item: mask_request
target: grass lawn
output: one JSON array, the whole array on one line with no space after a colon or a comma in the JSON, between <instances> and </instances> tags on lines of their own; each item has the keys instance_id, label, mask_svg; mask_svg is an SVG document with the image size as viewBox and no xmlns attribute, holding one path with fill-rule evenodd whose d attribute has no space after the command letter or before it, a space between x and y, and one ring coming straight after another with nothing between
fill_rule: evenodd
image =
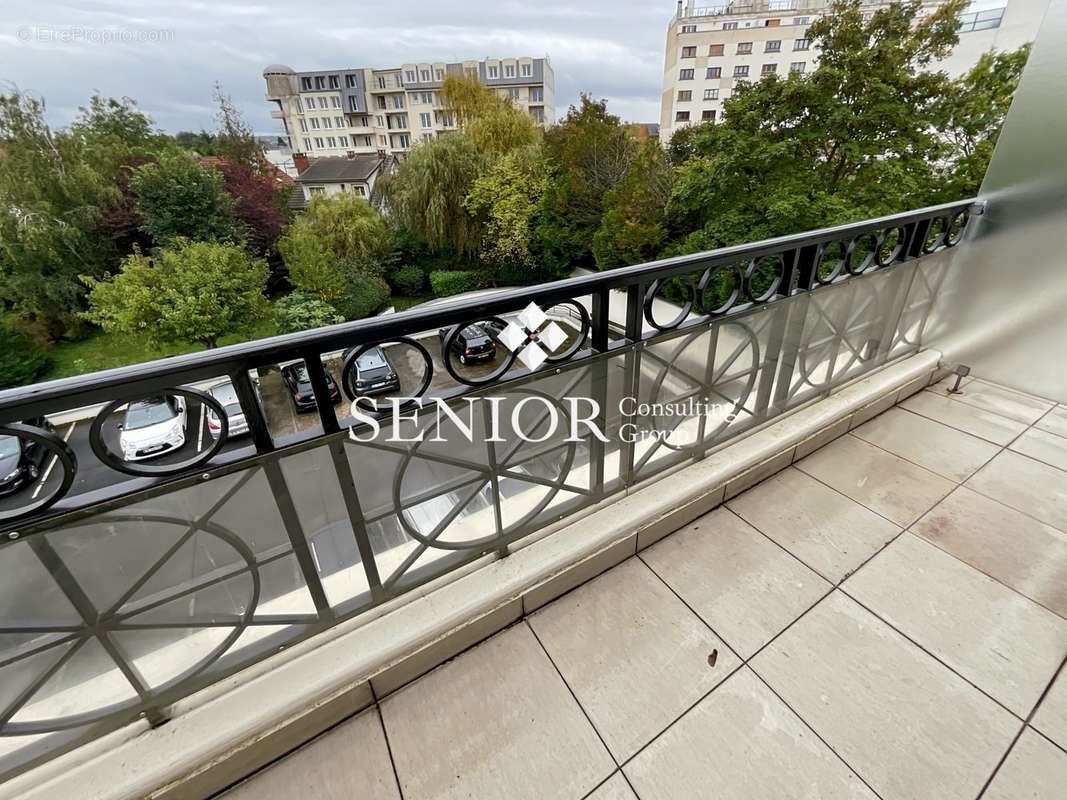
<instances>
[{"instance_id":1,"label":"grass lawn","mask_svg":"<svg viewBox=\"0 0 1067 800\"><path fill-rule=\"evenodd\" d=\"M434 299L433 293L427 293L422 295L414 296L393 295L387 303L395 308L396 312L402 312L414 306L428 301Z\"/></svg>"}]
</instances>

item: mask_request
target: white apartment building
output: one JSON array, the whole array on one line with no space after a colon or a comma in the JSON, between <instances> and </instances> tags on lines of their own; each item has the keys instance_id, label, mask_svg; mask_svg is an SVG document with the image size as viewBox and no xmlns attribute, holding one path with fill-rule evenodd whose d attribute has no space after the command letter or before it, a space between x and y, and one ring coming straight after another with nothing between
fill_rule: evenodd
<instances>
[{"instance_id":1,"label":"white apartment building","mask_svg":"<svg viewBox=\"0 0 1067 800\"><path fill-rule=\"evenodd\" d=\"M768 73L808 72L816 66L817 54L806 34L807 26L829 6L828 0L738 0L714 7L699 7L691 0L685 6L680 0L667 32L659 138L666 145L676 130L689 124L721 120L723 105L738 81L757 80ZM988 50L1012 50L1034 39L1048 0L983 0L972 4L960 19L960 42L949 57L933 67L957 76L967 70ZM939 0L929 0L921 13L928 13L939 6ZM888 0L869 0L870 11L888 4Z\"/></svg>"},{"instance_id":2,"label":"white apartment building","mask_svg":"<svg viewBox=\"0 0 1067 800\"><path fill-rule=\"evenodd\" d=\"M403 154L414 142L456 130L456 122L443 106L441 88L446 74L470 75L511 100L545 126L554 120L554 74L548 58L518 57L451 62L411 63L388 69L359 68L301 72L284 65L270 65L262 72L267 86L266 99L273 104L272 117L281 120L292 150L315 157L368 153Z\"/></svg>"}]
</instances>

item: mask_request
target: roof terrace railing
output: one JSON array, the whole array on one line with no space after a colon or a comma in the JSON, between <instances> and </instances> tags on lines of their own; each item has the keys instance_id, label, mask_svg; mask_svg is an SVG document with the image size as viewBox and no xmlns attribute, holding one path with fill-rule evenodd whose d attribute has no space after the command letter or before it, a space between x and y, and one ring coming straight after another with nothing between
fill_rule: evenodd
<instances>
[{"instance_id":1,"label":"roof terrace railing","mask_svg":"<svg viewBox=\"0 0 1067 800\"><path fill-rule=\"evenodd\" d=\"M142 716L161 723L171 703L282 648L492 552L503 554L523 538L664 471L703 457L755 428L917 349L938 282L923 256L961 241L974 201L964 201L851 224L439 304L390 315L1 392L0 396L0 779Z\"/></svg>"}]
</instances>

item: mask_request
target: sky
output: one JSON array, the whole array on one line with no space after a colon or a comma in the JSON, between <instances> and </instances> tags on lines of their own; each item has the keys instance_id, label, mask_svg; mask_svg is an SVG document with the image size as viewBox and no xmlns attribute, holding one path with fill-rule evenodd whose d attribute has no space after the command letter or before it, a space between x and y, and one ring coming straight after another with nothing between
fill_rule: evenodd
<instances>
[{"instance_id":1,"label":"sky","mask_svg":"<svg viewBox=\"0 0 1067 800\"><path fill-rule=\"evenodd\" d=\"M281 123L270 118L261 71L267 64L282 63L299 70L397 66L406 61L452 61L490 57L548 55L556 74L556 116L562 116L582 91L608 100L609 110L629 121L658 122L666 28L675 8L675 0L551 0L468 2L461 0L347 0L318 0L314 2L164 2L160 0L83 0L77 3L52 0L5 0L0 30L0 93L13 87L45 98L51 125L67 125L92 93L132 98L167 132L214 128L213 84L219 80L257 134L279 134Z\"/></svg>"}]
</instances>

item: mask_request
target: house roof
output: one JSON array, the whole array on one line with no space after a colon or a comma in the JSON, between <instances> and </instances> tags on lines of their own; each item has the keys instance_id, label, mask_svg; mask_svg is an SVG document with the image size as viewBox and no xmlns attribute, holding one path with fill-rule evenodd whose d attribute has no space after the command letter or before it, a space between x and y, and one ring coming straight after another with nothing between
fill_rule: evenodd
<instances>
[{"instance_id":1,"label":"house roof","mask_svg":"<svg viewBox=\"0 0 1067 800\"><path fill-rule=\"evenodd\" d=\"M357 154L352 157L322 157L314 159L306 170L297 177L297 183L357 182L368 180L383 164L383 160L379 155L365 154Z\"/></svg>"}]
</instances>

